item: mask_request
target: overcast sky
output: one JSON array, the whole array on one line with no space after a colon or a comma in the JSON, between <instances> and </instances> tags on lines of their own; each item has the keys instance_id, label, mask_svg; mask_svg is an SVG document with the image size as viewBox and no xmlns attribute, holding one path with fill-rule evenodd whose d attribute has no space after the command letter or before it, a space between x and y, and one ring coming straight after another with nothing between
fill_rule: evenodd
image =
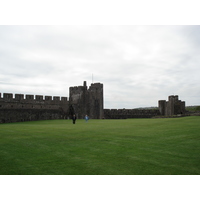
<instances>
[{"instance_id":1,"label":"overcast sky","mask_svg":"<svg viewBox=\"0 0 200 200\"><path fill-rule=\"evenodd\" d=\"M186 105L200 105L200 86L199 82L200 72L200 26L122 26L0 26L0 93L5 93L62 96L69 97L69 87L74 86L83 85L83 81L87 81L88 87L92 81L92 73L94 82L100 82L104 84L104 108L131 108L157 106L159 100L167 100L169 95L179 95L179 99L186 101Z\"/></svg>"}]
</instances>

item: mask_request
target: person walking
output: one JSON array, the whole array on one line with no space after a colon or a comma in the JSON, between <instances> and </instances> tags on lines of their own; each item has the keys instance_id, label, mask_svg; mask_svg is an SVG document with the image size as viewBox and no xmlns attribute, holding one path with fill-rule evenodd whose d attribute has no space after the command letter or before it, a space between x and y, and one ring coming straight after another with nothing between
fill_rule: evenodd
<instances>
[{"instance_id":1,"label":"person walking","mask_svg":"<svg viewBox=\"0 0 200 200\"><path fill-rule=\"evenodd\" d=\"M76 121L76 115L74 114L72 118L73 122L74 125Z\"/></svg>"}]
</instances>

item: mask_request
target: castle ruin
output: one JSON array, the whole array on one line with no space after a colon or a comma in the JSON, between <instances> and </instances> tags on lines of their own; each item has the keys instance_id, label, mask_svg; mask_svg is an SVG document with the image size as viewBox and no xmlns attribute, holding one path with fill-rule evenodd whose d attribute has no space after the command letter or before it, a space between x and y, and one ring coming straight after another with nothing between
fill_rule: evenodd
<instances>
[{"instance_id":1,"label":"castle ruin","mask_svg":"<svg viewBox=\"0 0 200 200\"><path fill-rule=\"evenodd\" d=\"M95 83L90 86L88 90L86 81L84 81L83 86L74 87L70 87L69 89L69 93L70 97L69 100L69 104L71 108L71 113L75 113L78 118L84 118L84 117L86 114L90 116L90 118L95 119L101 119L104 117L103 110L103 84L99 83Z\"/></svg>"},{"instance_id":2,"label":"castle ruin","mask_svg":"<svg viewBox=\"0 0 200 200\"><path fill-rule=\"evenodd\" d=\"M182 114L185 114L186 110L185 112L185 102L178 99L178 95L172 95L168 97L168 101L164 100L159 100L158 104L159 108L159 110L160 114L166 116L170 116Z\"/></svg>"},{"instance_id":3,"label":"castle ruin","mask_svg":"<svg viewBox=\"0 0 200 200\"><path fill-rule=\"evenodd\" d=\"M165 116L169 116L181 114L185 114L185 102L178 100L178 96L169 96L169 101L162 100L158 101L158 109L104 109L103 88L103 84L99 83L93 83L88 89L86 81L84 81L83 86L69 87L69 98L65 97L36 95L31 95L4 93L2 97L0 92L0 123L16 122L25 121L47 120L52 119L67 119L71 118L74 113L78 119L83 119L86 114L92 119L115 119L138 118L149 118L160 115Z\"/></svg>"}]
</instances>

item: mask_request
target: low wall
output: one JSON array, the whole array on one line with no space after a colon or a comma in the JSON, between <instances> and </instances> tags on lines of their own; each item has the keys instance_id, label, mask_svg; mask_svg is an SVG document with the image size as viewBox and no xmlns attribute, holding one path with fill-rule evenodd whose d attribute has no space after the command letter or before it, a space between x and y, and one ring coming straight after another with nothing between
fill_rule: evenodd
<instances>
[{"instance_id":1,"label":"low wall","mask_svg":"<svg viewBox=\"0 0 200 200\"><path fill-rule=\"evenodd\" d=\"M119 119L136 118L152 118L152 117L160 115L160 114L159 110L153 109L104 109L104 118L107 119Z\"/></svg>"}]
</instances>

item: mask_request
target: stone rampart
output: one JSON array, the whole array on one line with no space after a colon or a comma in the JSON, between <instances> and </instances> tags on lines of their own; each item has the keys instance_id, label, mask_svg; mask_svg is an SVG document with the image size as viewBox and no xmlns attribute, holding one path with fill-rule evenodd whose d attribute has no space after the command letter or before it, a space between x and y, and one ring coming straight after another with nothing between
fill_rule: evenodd
<instances>
[{"instance_id":1,"label":"stone rampart","mask_svg":"<svg viewBox=\"0 0 200 200\"><path fill-rule=\"evenodd\" d=\"M58 119L69 118L75 113L78 119L83 119L85 115L89 115L90 119L116 119L139 118L151 118L157 116L170 116L179 115L185 114L185 102L178 99L178 95L173 95L169 96L168 101L164 100L158 100L158 109L104 109L103 84L99 83L92 83L88 89L86 81L84 81L82 86L69 87L69 101L67 97L52 96L15 94L10 93L6 93L0 94L0 123L11 122L35 120L54 119Z\"/></svg>"},{"instance_id":2,"label":"stone rampart","mask_svg":"<svg viewBox=\"0 0 200 200\"><path fill-rule=\"evenodd\" d=\"M61 98L56 96L52 97L53 96L45 96L45 97L42 95L31 95L15 94L15 96L11 93L3 93L3 97L0 97L0 109L23 109L42 109L40 108L47 109L56 109L62 105L67 103L68 101L67 97L61 97ZM24 97L25 95L25 99Z\"/></svg>"},{"instance_id":3,"label":"stone rampart","mask_svg":"<svg viewBox=\"0 0 200 200\"><path fill-rule=\"evenodd\" d=\"M12 93L3 93L3 97L2 97L0 92L0 123L11 122L40 120L47 119L59 119L68 117L67 115L69 105L68 98L66 97L51 96L35 95L31 95L17 94L13 95Z\"/></svg>"},{"instance_id":4,"label":"stone rampart","mask_svg":"<svg viewBox=\"0 0 200 200\"><path fill-rule=\"evenodd\" d=\"M152 118L152 117L160 115L160 113L158 109L104 109L104 118L107 119L119 119L136 118Z\"/></svg>"}]
</instances>

